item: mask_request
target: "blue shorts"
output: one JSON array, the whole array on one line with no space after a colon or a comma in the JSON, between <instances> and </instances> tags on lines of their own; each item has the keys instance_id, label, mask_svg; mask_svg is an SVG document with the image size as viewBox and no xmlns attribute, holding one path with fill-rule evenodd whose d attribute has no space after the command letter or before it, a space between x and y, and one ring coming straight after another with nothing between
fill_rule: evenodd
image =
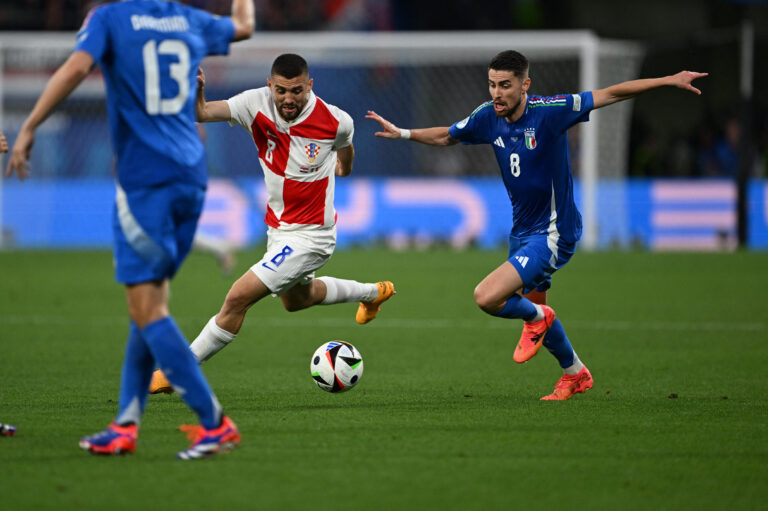
<instances>
[{"instance_id":1,"label":"blue shorts","mask_svg":"<svg viewBox=\"0 0 768 511\"><path fill-rule=\"evenodd\" d=\"M517 270L523 281L523 295L533 290L544 292L550 288L552 274L566 264L573 255L576 245L564 242L560 239L555 243L548 235L534 235L521 238L510 236L509 241L509 253L508 260Z\"/></svg>"},{"instance_id":2,"label":"blue shorts","mask_svg":"<svg viewBox=\"0 0 768 511\"><path fill-rule=\"evenodd\" d=\"M191 249L198 221L201 214L205 196L205 188L198 185L176 183L172 184L127 191L118 186L113 216L115 275L117 281L124 284L135 284L172 278Z\"/></svg>"}]
</instances>

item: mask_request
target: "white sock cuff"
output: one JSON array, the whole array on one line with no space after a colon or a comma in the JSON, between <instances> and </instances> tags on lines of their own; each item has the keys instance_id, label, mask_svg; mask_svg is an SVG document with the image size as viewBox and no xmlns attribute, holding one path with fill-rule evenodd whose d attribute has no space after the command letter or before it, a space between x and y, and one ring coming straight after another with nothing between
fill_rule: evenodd
<instances>
[{"instance_id":1,"label":"white sock cuff","mask_svg":"<svg viewBox=\"0 0 768 511\"><path fill-rule=\"evenodd\" d=\"M199 362L202 363L206 361L225 347L237 336L219 327L215 321L216 315L209 320L195 340L191 343L190 348L193 353Z\"/></svg>"},{"instance_id":2,"label":"white sock cuff","mask_svg":"<svg viewBox=\"0 0 768 511\"><path fill-rule=\"evenodd\" d=\"M535 317L525 322L532 323L538 321L539 321L544 318L544 313L543 309L540 304L533 303L535 304L533 304L537 312L537 313Z\"/></svg>"},{"instance_id":3,"label":"white sock cuff","mask_svg":"<svg viewBox=\"0 0 768 511\"><path fill-rule=\"evenodd\" d=\"M228 343L232 341L237 335L223 329L216 324L216 315L214 315L209 321L206 327L210 329L211 333L221 342Z\"/></svg>"},{"instance_id":4,"label":"white sock cuff","mask_svg":"<svg viewBox=\"0 0 768 511\"><path fill-rule=\"evenodd\" d=\"M325 277L319 277L316 279L321 281L325 284L326 288L326 295L321 304L325 305L332 304L336 303L338 296L338 287L335 281L336 279Z\"/></svg>"},{"instance_id":5,"label":"white sock cuff","mask_svg":"<svg viewBox=\"0 0 768 511\"><path fill-rule=\"evenodd\" d=\"M574 363L570 366L564 369L564 373L568 375L574 375L578 373L585 366L580 360L578 356L574 350Z\"/></svg>"}]
</instances>

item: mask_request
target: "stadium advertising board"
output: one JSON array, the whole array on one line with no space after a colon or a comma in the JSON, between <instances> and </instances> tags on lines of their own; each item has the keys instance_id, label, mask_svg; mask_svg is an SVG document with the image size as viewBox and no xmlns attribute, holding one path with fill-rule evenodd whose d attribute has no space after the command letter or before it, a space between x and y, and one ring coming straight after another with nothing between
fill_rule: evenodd
<instances>
[{"instance_id":1,"label":"stadium advertising board","mask_svg":"<svg viewBox=\"0 0 768 511\"><path fill-rule=\"evenodd\" d=\"M453 179L337 179L336 206L338 214L338 239L340 247L384 243L395 248L439 243L460 247L474 245L488 249L505 246L511 222L511 208L502 186L493 178ZM601 182L598 187L598 247L603 248L646 248L656 250L716 250L733 248L735 242L736 224L734 183L718 180L618 180ZM6 182L2 199L5 245L21 248L107 248L111 246L111 219L114 185L110 179L68 180L40 180L32 186L28 183ZM200 228L208 234L222 237L240 247L261 243L265 238L264 212L265 195L263 181L254 177L234 180L212 179ZM749 187L750 249L768 249L768 181L754 180ZM580 198L580 187L576 182L576 198Z\"/></svg>"}]
</instances>

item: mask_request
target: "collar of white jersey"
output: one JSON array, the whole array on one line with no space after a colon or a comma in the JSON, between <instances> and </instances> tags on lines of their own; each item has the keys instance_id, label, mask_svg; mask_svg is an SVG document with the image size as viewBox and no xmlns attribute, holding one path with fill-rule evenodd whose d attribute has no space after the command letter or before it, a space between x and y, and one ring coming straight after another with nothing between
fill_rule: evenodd
<instances>
[{"instance_id":1,"label":"collar of white jersey","mask_svg":"<svg viewBox=\"0 0 768 511\"><path fill-rule=\"evenodd\" d=\"M313 91L310 91L307 103L298 117L291 121L287 121L280 116L273 99L272 106L275 112L275 123L281 128L286 131L290 128L306 120L313 111L317 101L317 98Z\"/></svg>"}]
</instances>

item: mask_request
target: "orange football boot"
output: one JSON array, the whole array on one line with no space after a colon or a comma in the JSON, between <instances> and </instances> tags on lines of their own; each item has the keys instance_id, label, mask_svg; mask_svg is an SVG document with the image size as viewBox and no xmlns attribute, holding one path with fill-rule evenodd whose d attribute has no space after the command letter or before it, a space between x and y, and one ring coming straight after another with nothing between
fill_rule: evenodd
<instances>
[{"instance_id":1,"label":"orange football boot","mask_svg":"<svg viewBox=\"0 0 768 511\"><path fill-rule=\"evenodd\" d=\"M587 390L592 388L594 383L592 376L585 365L576 375L565 375L559 379L552 394L542 397L541 400L565 400L570 399L575 393L583 393Z\"/></svg>"},{"instance_id":2,"label":"orange football boot","mask_svg":"<svg viewBox=\"0 0 768 511\"><path fill-rule=\"evenodd\" d=\"M380 306L383 302L391 298L395 293L395 289L393 283L389 281L377 282L378 290L378 294L377 298L370 302L360 302L356 315L356 321L360 324L365 324L373 320L376 316L381 307Z\"/></svg>"},{"instance_id":3,"label":"orange football boot","mask_svg":"<svg viewBox=\"0 0 768 511\"><path fill-rule=\"evenodd\" d=\"M556 318L554 310L550 307L546 305L541 305L544 314L544 318L538 321L530 323L525 322L521 336L514 353L513 360L518 363L523 363L531 359L538 351L542 345L546 334L551 327Z\"/></svg>"},{"instance_id":4,"label":"orange football boot","mask_svg":"<svg viewBox=\"0 0 768 511\"><path fill-rule=\"evenodd\" d=\"M225 416L222 419L222 423L218 428L207 430L201 426L193 425L183 425L178 428L187 434L187 437L194 442L189 448L181 452L177 453L177 458L185 460L191 460L209 457L219 453L230 451L240 443L241 437L237 427L229 417Z\"/></svg>"},{"instance_id":5,"label":"orange football boot","mask_svg":"<svg viewBox=\"0 0 768 511\"><path fill-rule=\"evenodd\" d=\"M134 452L136 448L138 432L138 428L134 423L127 426L119 426L113 422L104 431L82 438L79 443L79 447L93 454L108 455L120 455Z\"/></svg>"},{"instance_id":6,"label":"orange football boot","mask_svg":"<svg viewBox=\"0 0 768 511\"><path fill-rule=\"evenodd\" d=\"M158 369L153 373L149 388L149 394L170 394L174 392L174 390L171 384L167 379L162 371Z\"/></svg>"}]
</instances>

